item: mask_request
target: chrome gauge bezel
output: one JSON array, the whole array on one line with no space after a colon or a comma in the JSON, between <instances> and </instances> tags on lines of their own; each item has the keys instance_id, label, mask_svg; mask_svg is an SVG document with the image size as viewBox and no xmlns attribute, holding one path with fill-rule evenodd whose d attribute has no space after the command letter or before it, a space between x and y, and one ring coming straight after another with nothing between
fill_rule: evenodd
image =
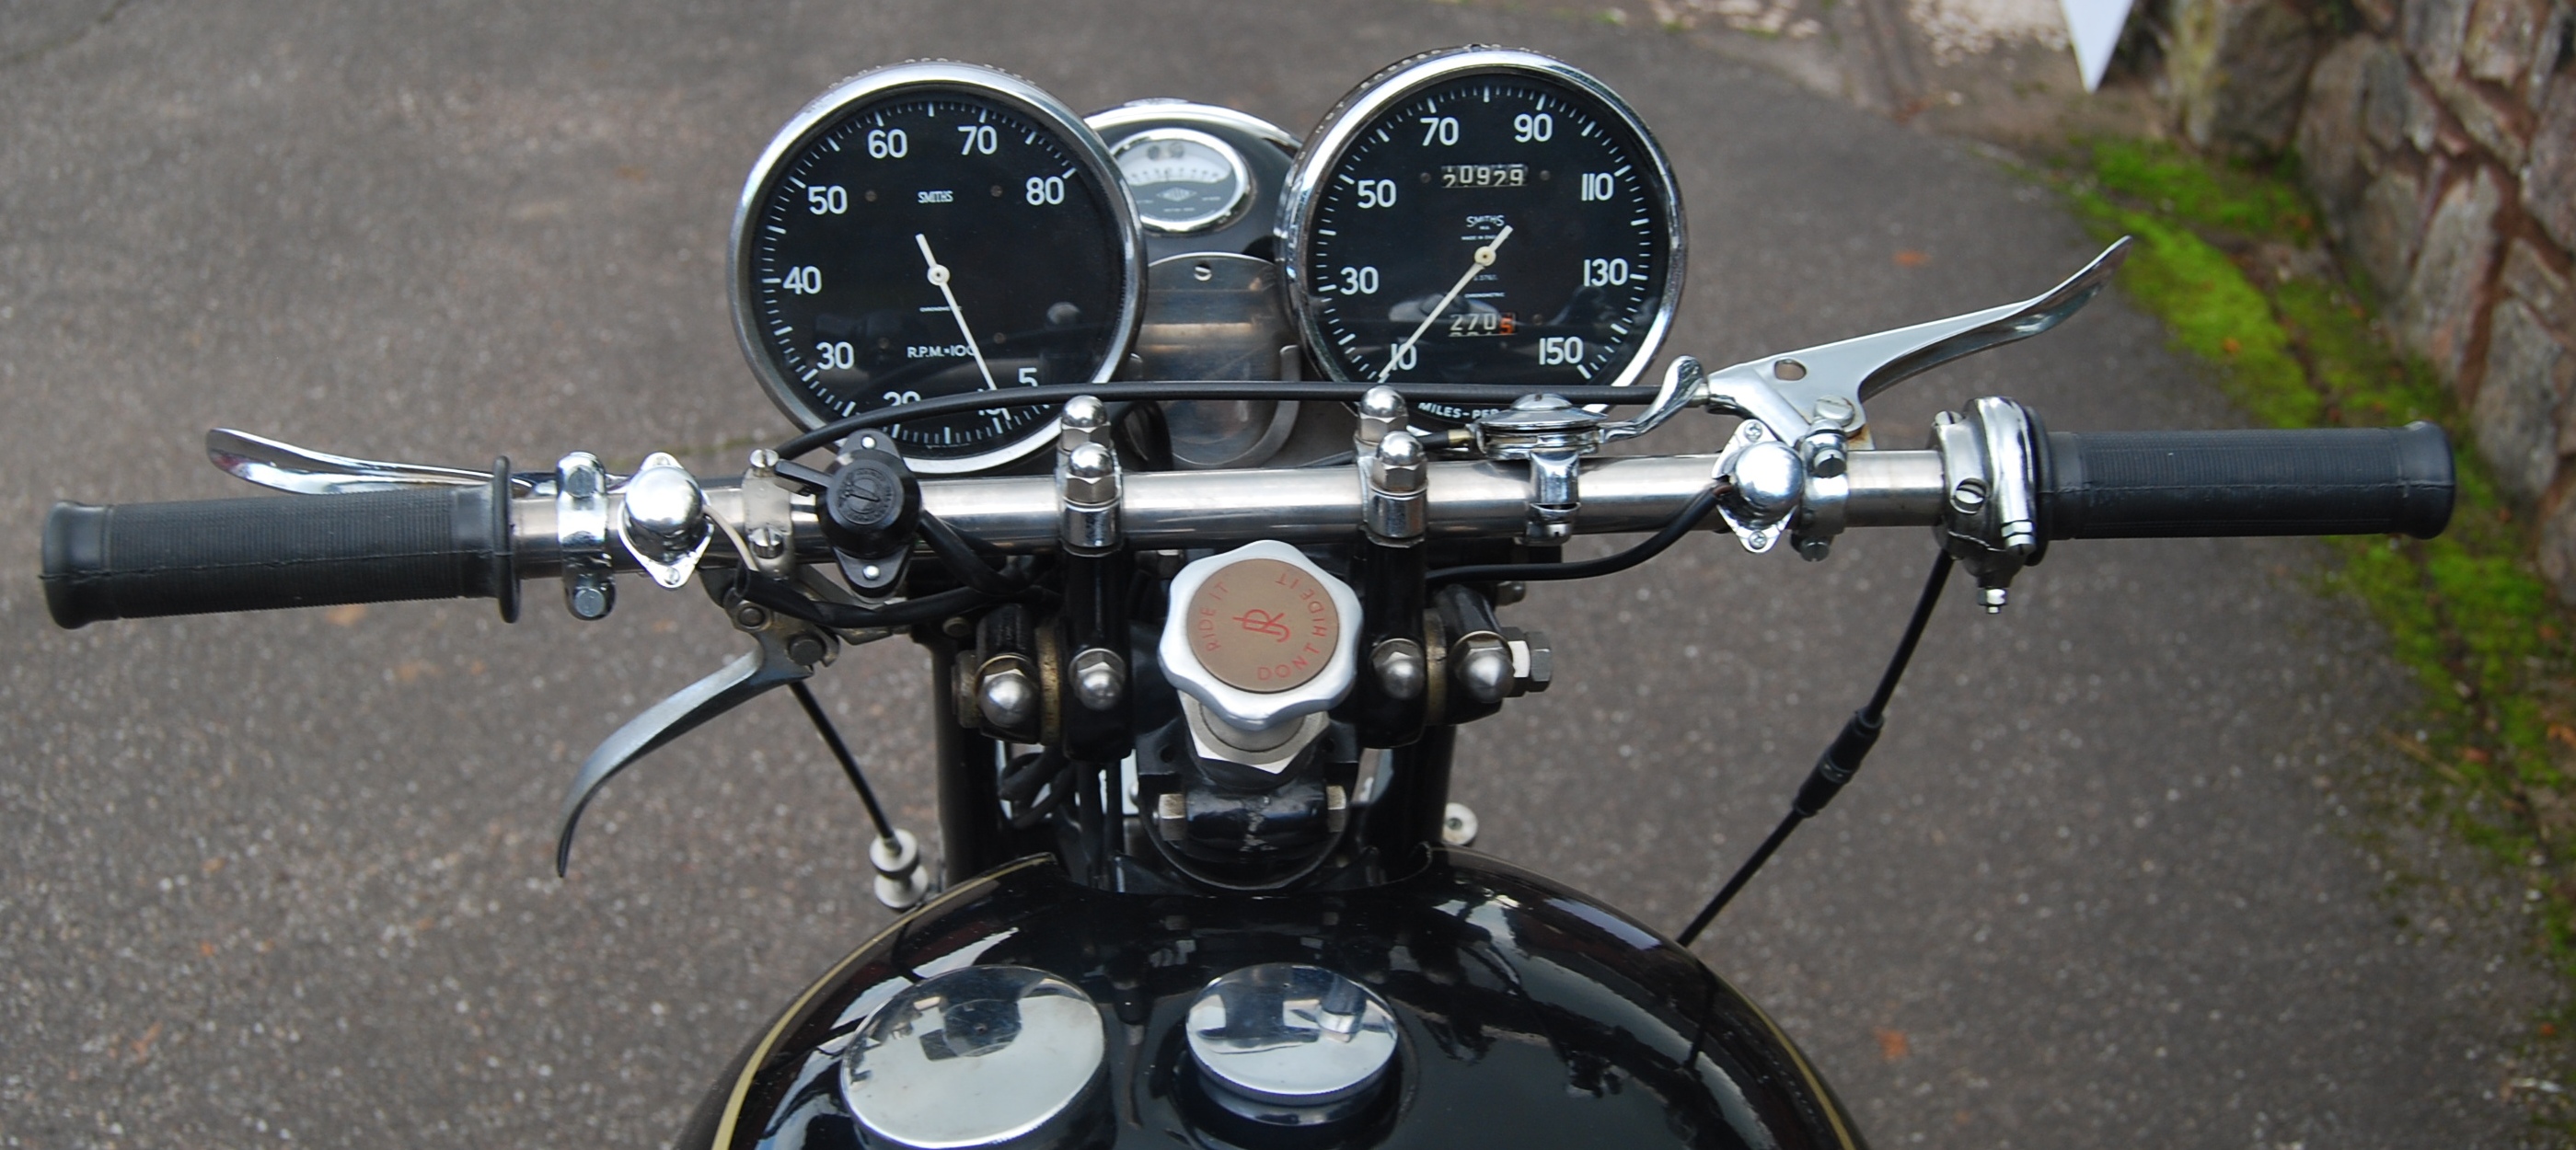
<instances>
[{"instance_id":1,"label":"chrome gauge bezel","mask_svg":"<svg viewBox=\"0 0 2576 1150\"><path fill-rule=\"evenodd\" d=\"M1052 131L1101 189L1119 234L1122 289L1109 349L1088 382L1107 382L1123 367L1142 313L1144 276L1143 233L1129 191L1099 134L1079 115L1037 85L995 68L949 61L915 61L876 69L845 79L804 106L774 137L751 170L738 199L731 224L728 261L732 313L737 341L763 390L801 430L814 430L832 418L809 403L769 360L756 325L756 305L748 233L778 167L858 108L894 96L926 92L962 94L996 103ZM969 456L906 458L909 468L923 474L958 474L990 469L1025 457L1059 436L1060 419L1050 419L1022 436L990 450Z\"/></svg>"},{"instance_id":2,"label":"chrome gauge bezel","mask_svg":"<svg viewBox=\"0 0 2576 1150\"><path fill-rule=\"evenodd\" d=\"M1628 102L1596 78L1566 62L1528 50L1473 46L1430 52L1389 67L1345 97L1326 116L1295 161L1283 192L1277 234L1286 301L1310 359L1335 381L1354 381L1336 357L1320 351L1326 340L1304 276L1314 218L1327 183L1367 124L1426 89L1462 77L1481 75L1522 75L1568 86L1598 102L1637 139L1652 168L1653 198L1668 221L1667 290L1638 340L1636 351L1608 386L1632 386L1651 369L1677 313L1686 276L1687 229L1676 180L1665 151Z\"/></svg>"},{"instance_id":3,"label":"chrome gauge bezel","mask_svg":"<svg viewBox=\"0 0 2576 1150\"><path fill-rule=\"evenodd\" d=\"M1211 134L1191 128L1167 126L1144 129L1123 137L1108 148L1114 164L1131 147L1162 141L1181 141L1212 150L1231 172L1235 185L1233 197L1218 210L1167 222L1154 219L1143 205L1137 207L1139 222L1146 230L1163 235L1192 235L1217 229L1238 219L1255 198L1258 185L1248 162L1236 147ZM1132 202L1134 188L1129 188Z\"/></svg>"}]
</instances>

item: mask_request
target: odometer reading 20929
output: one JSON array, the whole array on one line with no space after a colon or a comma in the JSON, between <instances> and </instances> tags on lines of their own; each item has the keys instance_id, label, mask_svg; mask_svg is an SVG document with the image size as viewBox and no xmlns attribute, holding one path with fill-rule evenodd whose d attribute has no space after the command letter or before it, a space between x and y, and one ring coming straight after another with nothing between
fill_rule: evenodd
<instances>
[{"instance_id":1,"label":"odometer reading 20929","mask_svg":"<svg viewBox=\"0 0 2576 1150\"><path fill-rule=\"evenodd\" d=\"M1106 380L1123 354L1135 321L1142 279L1134 218L1098 137L1045 93L1002 73L966 65L912 64L866 73L819 99L781 133L747 185L735 224L736 322L748 358L773 397L804 427L908 402L969 392ZM887 430L917 471L959 471L1000 464L1036 448L1054 426L1052 407L995 407L900 423Z\"/></svg>"},{"instance_id":2,"label":"odometer reading 20929","mask_svg":"<svg viewBox=\"0 0 2576 1150\"><path fill-rule=\"evenodd\" d=\"M1293 287L1291 299L1310 349L1330 376L1355 381L1519 384L1531 387L1628 384L1643 370L1666 331L1677 300L1683 251L1681 214L1667 165L1635 114L1598 81L1560 62L1518 50L1462 49L1407 61L1364 84L1326 119L1293 174L1282 223ZM1469 420L1475 411L1425 403L1416 410L1437 420Z\"/></svg>"}]
</instances>

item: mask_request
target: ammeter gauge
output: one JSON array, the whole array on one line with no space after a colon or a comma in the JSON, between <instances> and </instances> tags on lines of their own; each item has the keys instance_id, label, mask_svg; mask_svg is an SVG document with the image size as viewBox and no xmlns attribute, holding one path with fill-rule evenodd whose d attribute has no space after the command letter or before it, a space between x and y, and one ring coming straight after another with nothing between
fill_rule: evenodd
<instances>
[{"instance_id":1,"label":"ammeter gauge","mask_svg":"<svg viewBox=\"0 0 2576 1150\"><path fill-rule=\"evenodd\" d=\"M770 395L802 428L919 399L984 390L1106 381L1122 363L1139 313L1143 277L1141 239L1129 198L1098 135L1052 96L1006 73L973 65L917 62L873 71L846 81L805 107L776 137L746 182L733 225L734 315L744 353ZM999 407L897 424L887 429L915 471L947 474L995 466L1027 454L1055 434L1055 408Z\"/></svg>"},{"instance_id":2,"label":"ammeter gauge","mask_svg":"<svg viewBox=\"0 0 2576 1150\"><path fill-rule=\"evenodd\" d=\"M1143 225L1163 234L1188 234L1212 229L1233 220L1253 196L1252 177L1245 158L1233 146L1207 133L1185 128L1154 128L1130 135L1113 145L1112 154L1131 191Z\"/></svg>"}]
</instances>

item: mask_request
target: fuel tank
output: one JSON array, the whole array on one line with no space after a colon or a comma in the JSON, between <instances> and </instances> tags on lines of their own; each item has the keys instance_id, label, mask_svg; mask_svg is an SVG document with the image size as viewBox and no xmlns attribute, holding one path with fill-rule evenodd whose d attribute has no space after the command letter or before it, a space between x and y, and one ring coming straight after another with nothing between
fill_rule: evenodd
<instances>
[{"instance_id":1,"label":"fuel tank","mask_svg":"<svg viewBox=\"0 0 2576 1150\"><path fill-rule=\"evenodd\" d=\"M914 910L818 980L729 1067L676 1144L682 1147L834 1148L933 1145L1301 1148L1306 1147L1855 1147L1859 1135L1805 1057L1760 1010L1680 946L1552 881L1468 851L1445 850L1408 877L1373 888L1248 898L1116 894L1079 885L1042 856L1001 867ZM1245 1102L1219 1058L1294 1072L1298 1048L1257 1040L1211 1055L1207 1017L1216 987L1270 970L1331 981L1381 1033L1333 1027L1328 991L1313 1055L1350 1061L1353 1049L1387 1051L1376 1074L1319 1109ZM998 972L1056 989L1045 1014L978 1025L952 1000L944 1034L928 1030L945 988ZM964 1121L910 1136L867 1108L916 1080L931 1087L899 1098L920 1119L925 1100ZM1002 1068L1007 1059L968 1063L1019 1041L1018 1066L949 1102L938 1074ZM947 1061L857 1064L894 1032ZM1030 1101L995 1094L1050 1089L1044 1124L1001 1115ZM1071 1027L1078 1041L1040 1059L1041 1023Z\"/></svg>"}]
</instances>

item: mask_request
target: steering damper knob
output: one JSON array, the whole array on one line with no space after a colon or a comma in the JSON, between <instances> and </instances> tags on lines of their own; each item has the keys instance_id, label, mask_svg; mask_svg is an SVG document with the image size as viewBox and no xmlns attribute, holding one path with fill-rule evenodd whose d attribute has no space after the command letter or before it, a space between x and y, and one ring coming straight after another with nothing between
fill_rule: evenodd
<instances>
[{"instance_id":1,"label":"steering damper knob","mask_svg":"<svg viewBox=\"0 0 2576 1150\"><path fill-rule=\"evenodd\" d=\"M1158 654L1172 685L1204 705L1211 716L1240 731L1257 733L1335 706L1349 693L1356 676L1360 607L1356 594L1293 547L1274 541L1262 541L1191 563L1175 576Z\"/></svg>"}]
</instances>

